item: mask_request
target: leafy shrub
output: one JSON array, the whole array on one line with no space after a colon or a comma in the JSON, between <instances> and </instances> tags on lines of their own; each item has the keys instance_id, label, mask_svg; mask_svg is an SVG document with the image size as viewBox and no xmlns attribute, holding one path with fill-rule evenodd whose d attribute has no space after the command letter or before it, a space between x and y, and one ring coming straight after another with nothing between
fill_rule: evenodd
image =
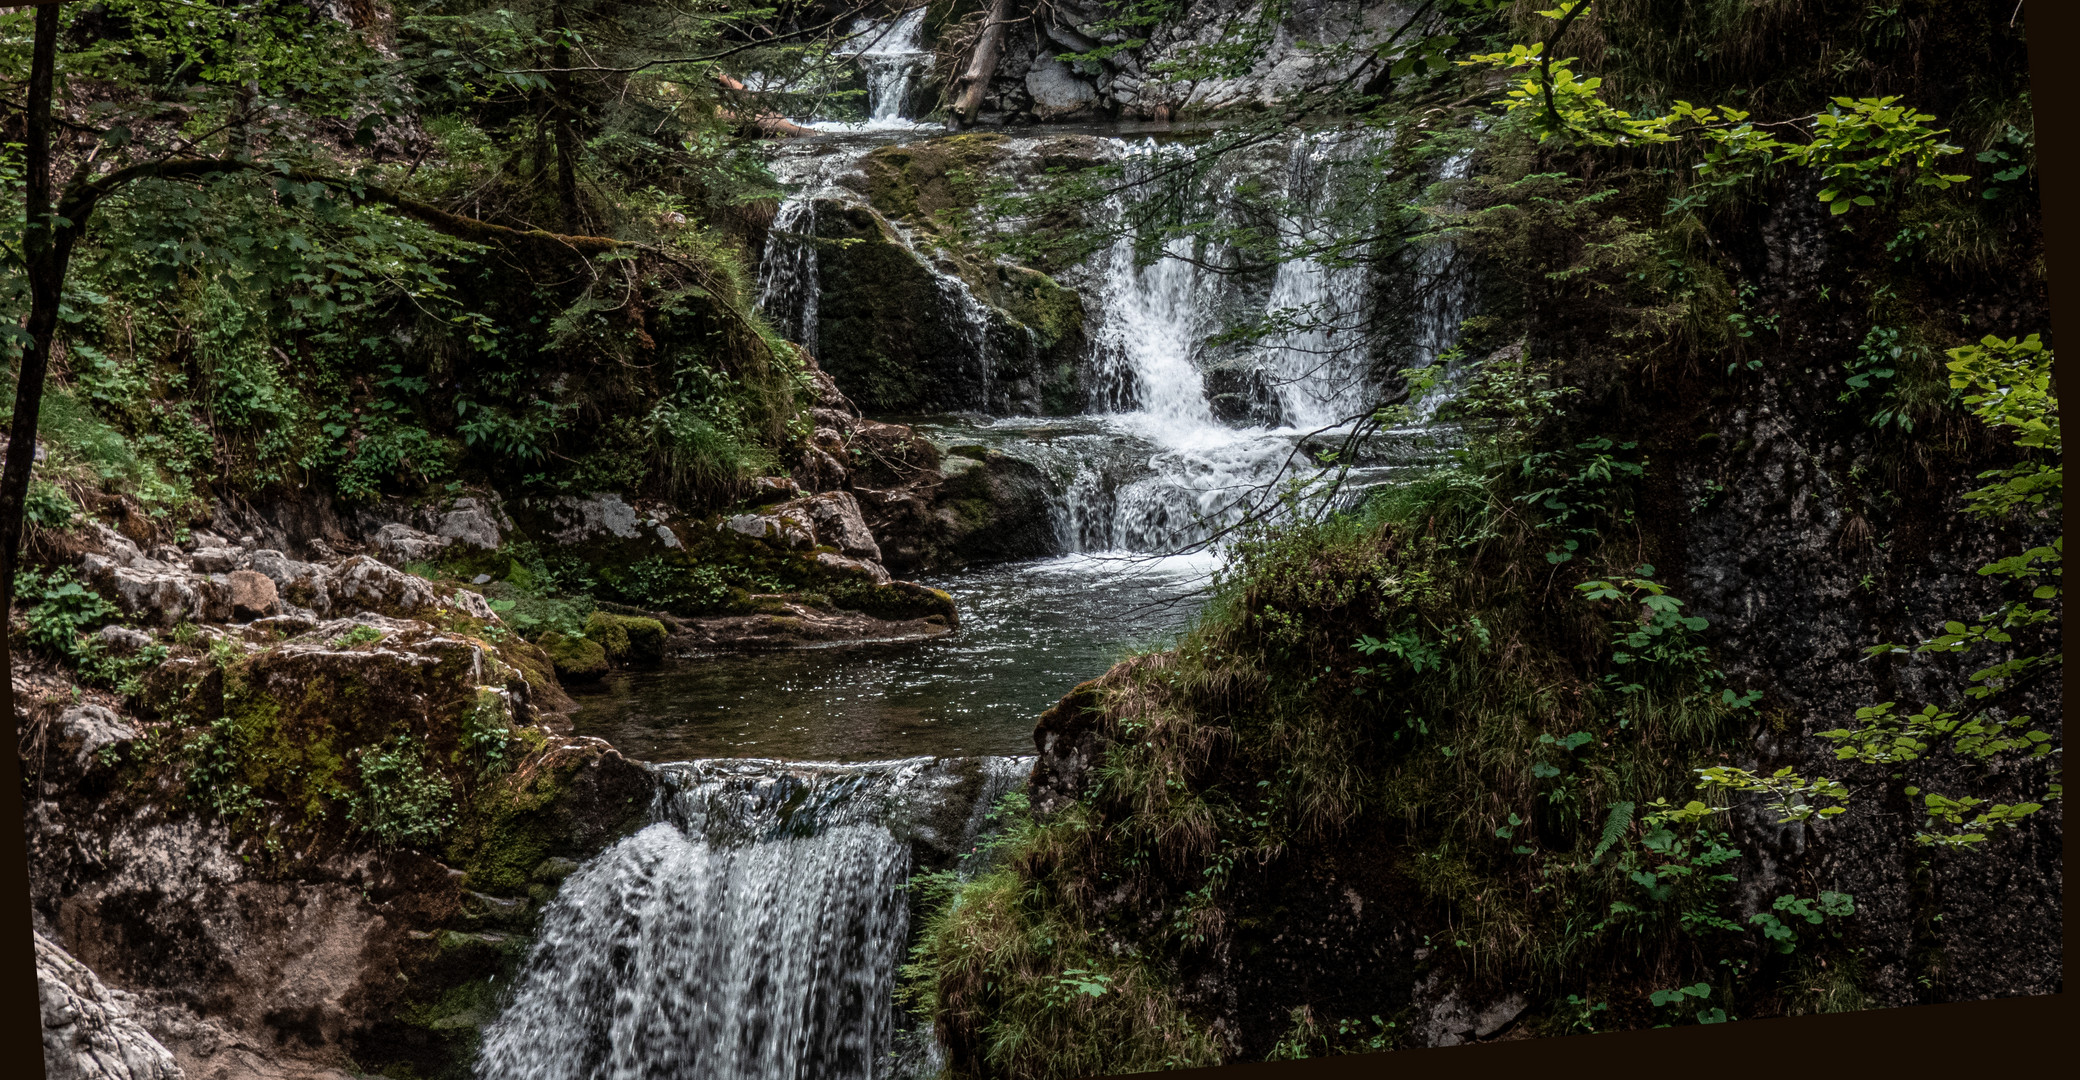
<instances>
[{"instance_id":1,"label":"leafy shrub","mask_svg":"<svg viewBox=\"0 0 2080 1080\"><path fill-rule=\"evenodd\" d=\"M77 582L67 568L57 568L46 574L31 570L18 573L15 584L15 596L27 606L27 638L30 644L46 649L76 664L93 654L95 646L84 637L84 633L116 620L122 613L100 595Z\"/></svg>"}]
</instances>

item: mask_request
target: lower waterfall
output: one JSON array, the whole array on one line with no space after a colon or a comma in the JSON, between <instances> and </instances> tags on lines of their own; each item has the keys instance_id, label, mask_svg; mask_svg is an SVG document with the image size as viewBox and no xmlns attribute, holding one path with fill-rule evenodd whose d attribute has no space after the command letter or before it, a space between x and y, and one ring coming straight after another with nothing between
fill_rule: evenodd
<instances>
[{"instance_id":1,"label":"lower waterfall","mask_svg":"<svg viewBox=\"0 0 2080 1080\"><path fill-rule=\"evenodd\" d=\"M712 1077L736 1080L869 1080L893 1072L894 984L910 924L905 884L918 852L949 861L980 835L988 808L1022 781L1031 758L983 757L843 764L724 759L655 766L667 781L651 824L578 869L551 905L504 1014L486 1030L476 1074L486 1080L662 1080L669 1077Z\"/></svg>"}]
</instances>

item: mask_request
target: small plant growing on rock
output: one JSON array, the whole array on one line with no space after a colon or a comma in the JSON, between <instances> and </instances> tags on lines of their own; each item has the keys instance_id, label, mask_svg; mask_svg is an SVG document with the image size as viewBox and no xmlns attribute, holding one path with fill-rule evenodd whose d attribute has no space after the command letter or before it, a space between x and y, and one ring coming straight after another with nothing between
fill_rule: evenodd
<instances>
[{"instance_id":1,"label":"small plant growing on rock","mask_svg":"<svg viewBox=\"0 0 2080 1080\"><path fill-rule=\"evenodd\" d=\"M93 646L84 637L85 632L113 621L120 616L120 611L98 594L78 583L67 569L59 568L45 574L32 570L17 574L14 594L28 605L26 636L30 644L44 648L77 665L93 653Z\"/></svg>"},{"instance_id":2,"label":"small plant growing on rock","mask_svg":"<svg viewBox=\"0 0 2080 1080\"><path fill-rule=\"evenodd\" d=\"M362 789L350 798L351 813L363 832L374 837L380 846L423 845L436 841L454 819L453 785L427 764L423 745L411 736L399 734L377 748L364 748L356 752Z\"/></svg>"},{"instance_id":3,"label":"small plant growing on rock","mask_svg":"<svg viewBox=\"0 0 2080 1080\"><path fill-rule=\"evenodd\" d=\"M354 627L330 642L330 647L337 649L352 648L381 641L386 635L383 631L373 626L363 624Z\"/></svg>"}]
</instances>

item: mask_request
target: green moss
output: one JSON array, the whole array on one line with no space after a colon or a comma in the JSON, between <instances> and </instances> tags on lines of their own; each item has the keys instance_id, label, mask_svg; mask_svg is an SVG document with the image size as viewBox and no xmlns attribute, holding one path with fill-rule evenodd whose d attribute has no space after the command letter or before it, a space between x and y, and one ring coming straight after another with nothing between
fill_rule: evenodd
<instances>
[{"instance_id":1,"label":"green moss","mask_svg":"<svg viewBox=\"0 0 2080 1080\"><path fill-rule=\"evenodd\" d=\"M608 668L607 652L600 642L584 637L569 637L554 631L542 634L537 643L549 657L558 676L567 680L580 681L596 679L604 675Z\"/></svg>"},{"instance_id":2,"label":"green moss","mask_svg":"<svg viewBox=\"0 0 2080 1080\"><path fill-rule=\"evenodd\" d=\"M620 664L652 665L662 661L667 631L661 622L652 618L621 615L595 610L588 618L585 629L586 638L600 643L610 661Z\"/></svg>"}]
</instances>

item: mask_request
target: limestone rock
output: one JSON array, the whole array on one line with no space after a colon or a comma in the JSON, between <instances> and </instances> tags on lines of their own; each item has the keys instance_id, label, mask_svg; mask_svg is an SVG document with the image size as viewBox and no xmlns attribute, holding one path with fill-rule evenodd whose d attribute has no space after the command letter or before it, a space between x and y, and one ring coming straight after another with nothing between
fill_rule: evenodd
<instances>
[{"instance_id":1,"label":"limestone rock","mask_svg":"<svg viewBox=\"0 0 2080 1080\"><path fill-rule=\"evenodd\" d=\"M857 498L849 492L829 492L791 501L774 508L773 517L789 517L808 523L817 542L836 548L845 555L879 561L882 553L864 518Z\"/></svg>"},{"instance_id":2,"label":"limestone rock","mask_svg":"<svg viewBox=\"0 0 2080 1080\"><path fill-rule=\"evenodd\" d=\"M864 578L876 585L888 585L892 579L887 570L876 561L847 558L827 552L818 552L815 557L819 564L837 573Z\"/></svg>"},{"instance_id":3,"label":"limestone rock","mask_svg":"<svg viewBox=\"0 0 2080 1080\"><path fill-rule=\"evenodd\" d=\"M183 621L226 621L231 614L227 587L210 579L169 567L139 556L132 566L122 566L102 554L88 553L81 562L82 577L127 616L170 628Z\"/></svg>"},{"instance_id":4,"label":"limestone rock","mask_svg":"<svg viewBox=\"0 0 2080 1080\"><path fill-rule=\"evenodd\" d=\"M346 560L330 573L328 582L332 608L337 611L361 610L408 619L441 606L441 599L431 583L393 568L367 556L355 556Z\"/></svg>"},{"instance_id":5,"label":"limestone rock","mask_svg":"<svg viewBox=\"0 0 2080 1080\"><path fill-rule=\"evenodd\" d=\"M383 561L396 567L433 558L451 542L446 538L430 534L400 523L390 523L379 528L370 542Z\"/></svg>"},{"instance_id":6,"label":"limestone rock","mask_svg":"<svg viewBox=\"0 0 2080 1080\"><path fill-rule=\"evenodd\" d=\"M247 564L247 554L233 546L199 548L188 555L188 564L193 571L203 574L227 573L244 568Z\"/></svg>"},{"instance_id":7,"label":"limestone rock","mask_svg":"<svg viewBox=\"0 0 2080 1080\"><path fill-rule=\"evenodd\" d=\"M45 1075L48 1080L180 1080L183 1075L172 1054L131 1015L131 1009L104 985L95 973L38 932L34 938L42 1017Z\"/></svg>"},{"instance_id":8,"label":"limestone rock","mask_svg":"<svg viewBox=\"0 0 2080 1080\"><path fill-rule=\"evenodd\" d=\"M1026 75L1026 87L1033 100L1035 113L1043 120L1055 119L1087 109L1098 100L1098 91L1091 83L1080 77L1068 66L1061 63L1050 55L1043 55L1037 59Z\"/></svg>"},{"instance_id":9,"label":"limestone rock","mask_svg":"<svg viewBox=\"0 0 2080 1080\"><path fill-rule=\"evenodd\" d=\"M263 574L242 568L227 575L227 598L235 617L249 620L274 614L279 606L278 590L274 581Z\"/></svg>"},{"instance_id":10,"label":"limestone rock","mask_svg":"<svg viewBox=\"0 0 2080 1080\"><path fill-rule=\"evenodd\" d=\"M433 531L436 536L453 542L466 544L487 550L495 550L503 540L503 517L495 508L479 498L466 496L457 499L441 514Z\"/></svg>"},{"instance_id":11,"label":"limestone rock","mask_svg":"<svg viewBox=\"0 0 2080 1080\"><path fill-rule=\"evenodd\" d=\"M741 514L724 519L717 527L717 531L728 530L752 539L766 541L780 547L790 549L814 546L815 536L812 528L791 518L775 515Z\"/></svg>"},{"instance_id":12,"label":"limestone rock","mask_svg":"<svg viewBox=\"0 0 2080 1080\"><path fill-rule=\"evenodd\" d=\"M84 775L95 767L97 753L104 748L125 744L137 738L137 733L116 714L102 705L87 703L70 707L59 715L51 729L53 743L58 751L70 758L79 775Z\"/></svg>"},{"instance_id":13,"label":"limestone rock","mask_svg":"<svg viewBox=\"0 0 2080 1080\"><path fill-rule=\"evenodd\" d=\"M250 569L267 577L277 586L279 596L285 603L308 609L322 615L331 610L331 596L329 586L330 573L324 565L292 559L277 550L261 549L253 552L250 558Z\"/></svg>"},{"instance_id":14,"label":"limestone rock","mask_svg":"<svg viewBox=\"0 0 2080 1080\"><path fill-rule=\"evenodd\" d=\"M550 535L560 544L576 544L598 537L633 539L640 535L639 525L642 515L619 495L608 493L596 493L584 499L567 496L557 499L550 509L559 526Z\"/></svg>"},{"instance_id":15,"label":"limestone rock","mask_svg":"<svg viewBox=\"0 0 2080 1080\"><path fill-rule=\"evenodd\" d=\"M114 624L102 628L96 635L103 648L116 655L124 656L131 655L153 643L154 638L150 633Z\"/></svg>"}]
</instances>

